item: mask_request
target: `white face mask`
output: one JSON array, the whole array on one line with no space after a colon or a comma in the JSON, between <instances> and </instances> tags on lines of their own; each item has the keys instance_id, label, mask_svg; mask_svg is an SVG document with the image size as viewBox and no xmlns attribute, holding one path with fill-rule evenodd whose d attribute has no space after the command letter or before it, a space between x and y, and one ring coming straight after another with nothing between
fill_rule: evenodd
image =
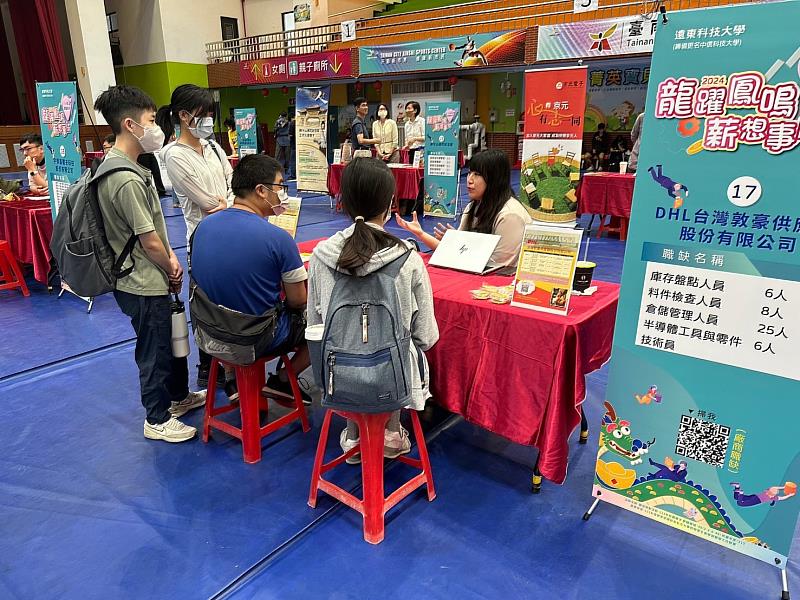
<instances>
[{"instance_id":1,"label":"white face mask","mask_svg":"<svg viewBox=\"0 0 800 600\"><path fill-rule=\"evenodd\" d=\"M378 116L381 118L385 118L387 115L388 114L386 110L379 110L378 112Z\"/></svg>"},{"instance_id":2,"label":"white face mask","mask_svg":"<svg viewBox=\"0 0 800 600\"><path fill-rule=\"evenodd\" d=\"M188 127L191 134L198 139L205 139L213 135L214 130L213 125L213 117L203 117L197 119L197 123L196 127Z\"/></svg>"},{"instance_id":3,"label":"white face mask","mask_svg":"<svg viewBox=\"0 0 800 600\"><path fill-rule=\"evenodd\" d=\"M158 125L154 125L150 127L146 127L134 121L132 122L143 129L143 135L139 137L133 134L137 139L144 153L150 153L161 149L163 145L165 137L163 130Z\"/></svg>"}]
</instances>

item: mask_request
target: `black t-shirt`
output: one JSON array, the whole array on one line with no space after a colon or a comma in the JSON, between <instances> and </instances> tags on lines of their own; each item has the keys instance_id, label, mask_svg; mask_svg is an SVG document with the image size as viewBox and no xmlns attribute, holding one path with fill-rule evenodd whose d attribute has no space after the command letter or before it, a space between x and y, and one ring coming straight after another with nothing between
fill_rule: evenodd
<instances>
[{"instance_id":1,"label":"black t-shirt","mask_svg":"<svg viewBox=\"0 0 800 600\"><path fill-rule=\"evenodd\" d=\"M364 122L360 117L356 116L352 123L351 132L351 143L354 150L370 149L370 146L365 144L359 144L358 139L359 132L365 139L370 137L367 132L367 128Z\"/></svg>"}]
</instances>

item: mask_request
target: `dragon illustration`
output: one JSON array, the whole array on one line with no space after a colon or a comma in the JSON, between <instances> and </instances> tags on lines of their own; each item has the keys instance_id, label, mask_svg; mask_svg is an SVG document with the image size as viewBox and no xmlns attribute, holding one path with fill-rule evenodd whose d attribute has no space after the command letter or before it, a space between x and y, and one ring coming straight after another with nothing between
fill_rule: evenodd
<instances>
[{"instance_id":1,"label":"dragon illustration","mask_svg":"<svg viewBox=\"0 0 800 600\"><path fill-rule=\"evenodd\" d=\"M598 458L606 452L611 452L628 460L632 466L642 463L642 458L656 442L655 438L648 442L632 437L629 421L619 419L613 406L607 401L603 403L607 411L603 418L600 436L600 449L598 453Z\"/></svg>"}]
</instances>

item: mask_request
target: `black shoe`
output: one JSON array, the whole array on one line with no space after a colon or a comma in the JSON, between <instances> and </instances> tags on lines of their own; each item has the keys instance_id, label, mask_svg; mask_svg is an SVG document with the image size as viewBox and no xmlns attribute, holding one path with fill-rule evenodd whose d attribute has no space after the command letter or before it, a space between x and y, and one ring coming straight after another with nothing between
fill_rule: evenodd
<instances>
[{"instance_id":1,"label":"black shoe","mask_svg":"<svg viewBox=\"0 0 800 600\"><path fill-rule=\"evenodd\" d=\"M290 383L281 381L277 374L270 374L265 385L262 389L262 395L266 396L273 399L282 406L290 408L294 408L294 395ZM303 404L308 405L312 404L312 400L301 388L300 392Z\"/></svg>"},{"instance_id":2,"label":"black shoe","mask_svg":"<svg viewBox=\"0 0 800 600\"><path fill-rule=\"evenodd\" d=\"M210 368L205 368L198 365L197 384L198 388L207 388L210 371ZM217 368L217 387L220 388L225 386L226 381L225 376L225 372L221 365Z\"/></svg>"},{"instance_id":3,"label":"black shoe","mask_svg":"<svg viewBox=\"0 0 800 600\"><path fill-rule=\"evenodd\" d=\"M225 382L224 386L224 390L231 403L237 403L239 399L238 387L235 379L232 379Z\"/></svg>"}]
</instances>

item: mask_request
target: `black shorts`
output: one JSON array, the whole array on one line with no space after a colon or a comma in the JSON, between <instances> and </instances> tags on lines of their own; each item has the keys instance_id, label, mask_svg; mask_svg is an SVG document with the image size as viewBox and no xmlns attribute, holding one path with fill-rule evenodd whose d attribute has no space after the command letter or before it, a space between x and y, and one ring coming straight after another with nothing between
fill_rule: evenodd
<instances>
[{"instance_id":1,"label":"black shorts","mask_svg":"<svg viewBox=\"0 0 800 600\"><path fill-rule=\"evenodd\" d=\"M287 310L290 320L289 333L285 341L276 347L270 350L270 354L276 355L281 354L286 354L295 351L298 347L306 345L305 338L306 320L304 315L304 311Z\"/></svg>"}]
</instances>

